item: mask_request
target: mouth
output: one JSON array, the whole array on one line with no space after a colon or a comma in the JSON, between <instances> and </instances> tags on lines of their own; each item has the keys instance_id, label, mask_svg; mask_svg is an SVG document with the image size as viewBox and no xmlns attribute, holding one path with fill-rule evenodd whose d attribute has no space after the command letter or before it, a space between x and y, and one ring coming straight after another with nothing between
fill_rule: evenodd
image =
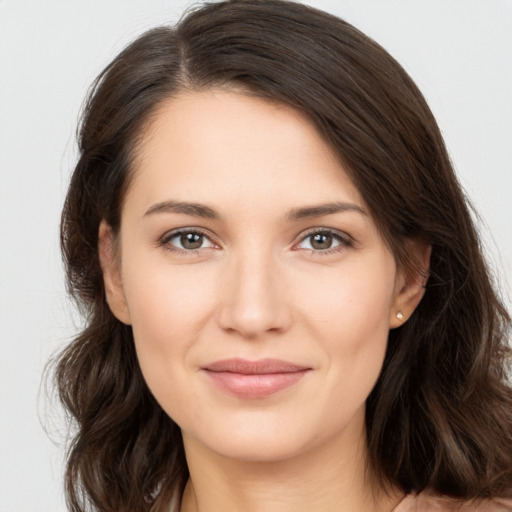
<instances>
[{"instance_id":1,"label":"mouth","mask_svg":"<svg viewBox=\"0 0 512 512\"><path fill-rule=\"evenodd\" d=\"M294 364L286 361L274 359L265 359L254 361L239 359L228 359L214 362L205 366L202 370L218 388L231 395L241 398L254 399L267 397L296 384L309 372L311 368Z\"/></svg>"}]
</instances>

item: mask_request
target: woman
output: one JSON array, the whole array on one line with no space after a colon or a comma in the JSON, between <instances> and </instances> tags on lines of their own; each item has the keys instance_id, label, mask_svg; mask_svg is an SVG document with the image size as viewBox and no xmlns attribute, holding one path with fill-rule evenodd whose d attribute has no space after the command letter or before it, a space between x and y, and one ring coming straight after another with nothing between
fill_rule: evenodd
<instances>
[{"instance_id":1,"label":"woman","mask_svg":"<svg viewBox=\"0 0 512 512\"><path fill-rule=\"evenodd\" d=\"M509 317L492 287L472 221L435 121L419 91L401 67L383 49L344 21L299 4L275 0L250 0L208 4L188 14L175 28L158 28L144 34L120 54L99 77L86 106L79 139L80 158L73 175L63 213L62 242L70 289L86 313L87 326L60 357L57 376L61 397L77 424L66 473L68 501L71 510L126 511L300 510L346 511L511 510L512 484L512 392L507 380Z\"/></svg>"}]
</instances>

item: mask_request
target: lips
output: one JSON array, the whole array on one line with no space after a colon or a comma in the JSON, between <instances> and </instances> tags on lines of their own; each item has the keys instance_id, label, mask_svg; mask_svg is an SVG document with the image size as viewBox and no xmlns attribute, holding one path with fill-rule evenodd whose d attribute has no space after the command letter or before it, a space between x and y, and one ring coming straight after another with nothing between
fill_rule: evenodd
<instances>
[{"instance_id":1,"label":"lips","mask_svg":"<svg viewBox=\"0 0 512 512\"><path fill-rule=\"evenodd\" d=\"M273 359L266 359L255 361L251 361L240 359L227 359L208 364L202 370L220 390L237 397L250 399L264 398L274 394L297 383L312 369L281 360Z\"/></svg>"}]
</instances>

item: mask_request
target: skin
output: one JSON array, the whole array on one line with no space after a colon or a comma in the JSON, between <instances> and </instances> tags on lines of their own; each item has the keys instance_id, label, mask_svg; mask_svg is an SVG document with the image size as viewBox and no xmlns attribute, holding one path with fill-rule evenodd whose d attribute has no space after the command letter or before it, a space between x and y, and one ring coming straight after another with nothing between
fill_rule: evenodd
<instances>
[{"instance_id":1,"label":"skin","mask_svg":"<svg viewBox=\"0 0 512 512\"><path fill-rule=\"evenodd\" d=\"M312 124L296 110L235 91L213 90L199 92L184 92L162 104L145 133L135 162L134 175L123 203L120 232L116 241L104 221L100 228L100 255L109 305L118 319L132 326L141 370L155 398L181 428L191 477L183 498L182 511L352 511L361 510L390 511L403 494L392 487L388 493L372 485L365 468L366 455L364 423L365 402L381 371L389 330L406 321L422 297L421 279L399 271L364 202L333 153ZM233 357L254 361L274 357L308 368L303 378L290 387L262 398L235 397L216 386L204 371L205 364ZM307 207L344 203L341 211L304 213ZM181 235L199 230L197 250L188 250ZM199 209L174 207L183 202L208 206L217 218L205 217ZM418 243L413 247L422 261L428 259L428 251ZM323 244L314 245L314 235L324 236ZM302 216L291 215L303 208Z\"/></svg>"}]
</instances>

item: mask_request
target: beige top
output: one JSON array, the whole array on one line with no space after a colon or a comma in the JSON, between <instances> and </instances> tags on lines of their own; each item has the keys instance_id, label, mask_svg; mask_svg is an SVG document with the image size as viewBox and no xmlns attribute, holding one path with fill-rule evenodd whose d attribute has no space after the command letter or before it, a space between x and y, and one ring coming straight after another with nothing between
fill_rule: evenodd
<instances>
[{"instance_id":1,"label":"beige top","mask_svg":"<svg viewBox=\"0 0 512 512\"><path fill-rule=\"evenodd\" d=\"M417 495L414 493L407 495L395 508L392 512L512 512L512 500L502 499L467 501L446 497L425 491Z\"/></svg>"}]
</instances>

